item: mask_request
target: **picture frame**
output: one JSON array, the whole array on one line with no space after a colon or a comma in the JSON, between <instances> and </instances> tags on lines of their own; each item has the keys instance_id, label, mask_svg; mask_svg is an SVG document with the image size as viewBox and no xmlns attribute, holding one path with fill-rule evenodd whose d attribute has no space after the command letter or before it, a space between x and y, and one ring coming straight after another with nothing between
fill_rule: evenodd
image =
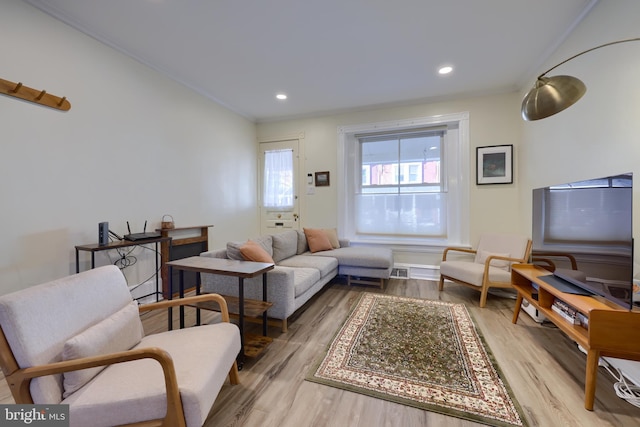
<instances>
[{"instance_id":1,"label":"picture frame","mask_svg":"<svg viewBox=\"0 0 640 427\"><path fill-rule=\"evenodd\" d=\"M476 185L499 184L513 184L513 145L496 145L492 146L477 147L476 155L477 159L476 166Z\"/></svg>"},{"instance_id":2,"label":"picture frame","mask_svg":"<svg viewBox=\"0 0 640 427\"><path fill-rule=\"evenodd\" d=\"M315 185L316 187L323 186L329 186L330 184L330 175L329 171L323 171L321 172L315 172Z\"/></svg>"}]
</instances>

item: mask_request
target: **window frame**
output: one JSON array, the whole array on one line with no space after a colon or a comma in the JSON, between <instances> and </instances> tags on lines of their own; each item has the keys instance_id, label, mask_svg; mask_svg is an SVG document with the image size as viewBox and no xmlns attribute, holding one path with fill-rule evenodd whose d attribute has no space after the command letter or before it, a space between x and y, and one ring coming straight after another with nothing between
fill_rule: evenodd
<instances>
[{"instance_id":1,"label":"window frame","mask_svg":"<svg viewBox=\"0 0 640 427\"><path fill-rule=\"evenodd\" d=\"M468 112L450 114L401 120L342 126L338 128L338 172L340 172L338 190L338 225L341 235L355 243L426 246L444 247L454 245L467 245L469 240L469 193L470 189L469 144L469 116ZM449 194L447 205L447 231L445 237L420 237L395 235L387 236L361 235L356 233L354 217L358 180L362 181L362 167L358 152L360 143L356 135L377 132L408 133L419 129L446 126L442 158L445 163L441 165L446 174L447 190Z\"/></svg>"}]
</instances>

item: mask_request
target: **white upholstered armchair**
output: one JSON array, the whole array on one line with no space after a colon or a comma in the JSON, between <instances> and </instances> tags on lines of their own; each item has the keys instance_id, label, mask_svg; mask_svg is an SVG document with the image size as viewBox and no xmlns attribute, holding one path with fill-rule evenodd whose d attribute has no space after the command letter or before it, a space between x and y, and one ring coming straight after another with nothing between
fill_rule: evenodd
<instances>
[{"instance_id":1,"label":"white upholstered armchair","mask_svg":"<svg viewBox=\"0 0 640 427\"><path fill-rule=\"evenodd\" d=\"M476 289L481 292L480 307L485 307L489 288L511 288L511 264L528 262L531 252L532 241L524 236L504 234L482 234L476 249L456 247L449 247L445 248L440 266L440 272L439 291L443 290L445 280L447 280ZM468 256L466 257L451 257L456 253Z\"/></svg>"},{"instance_id":2,"label":"white upholstered armchair","mask_svg":"<svg viewBox=\"0 0 640 427\"><path fill-rule=\"evenodd\" d=\"M70 426L100 426L130 425L150 427L198 427L202 426L226 378L233 384L239 381L236 358L240 350L240 337L238 327L230 323L225 300L213 294L163 301L138 307L132 299L123 275L116 266L105 266L5 295L0 297L0 365L17 404L68 404ZM139 311L162 309L181 304L192 304L206 299L220 303L223 322L144 336Z\"/></svg>"}]
</instances>

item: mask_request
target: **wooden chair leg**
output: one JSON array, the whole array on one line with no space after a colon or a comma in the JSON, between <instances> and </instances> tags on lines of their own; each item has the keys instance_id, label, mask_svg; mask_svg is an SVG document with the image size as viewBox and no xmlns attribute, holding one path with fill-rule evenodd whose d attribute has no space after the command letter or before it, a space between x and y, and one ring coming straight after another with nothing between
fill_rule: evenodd
<instances>
[{"instance_id":1,"label":"wooden chair leg","mask_svg":"<svg viewBox=\"0 0 640 427\"><path fill-rule=\"evenodd\" d=\"M236 361L234 361L233 365L230 370L229 373L229 379L231 384L235 385L239 384L239 377L238 366Z\"/></svg>"},{"instance_id":2,"label":"wooden chair leg","mask_svg":"<svg viewBox=\"0 0 640 427\"><path fill-rule=\"evenodd\" d=\"M481 291L480 304L479 303L480 308L484 308L486 304L488 293L488 288L483 287Z\"/></svg>"},{"instance_id":3,"label":"wooden chair leg","mask_svg":"<svg viewBox=\"0 0 640 427\"><path fill-rule=\"evenodd\" d=\"M442 275L440 277L438 288L439 291L442 291L443 289L444 283L444 279Z\"/></svg>"},{"instance_id":4,"label":"wooden chair leg","mask_svg":"<svg viewBox=\"0 0 640 427\"><path fill-rule=\"evenodd\" d=\"M283 319L282 322L282 331L283 333L287 333L288 329L288 324L287 319Z\"/></svg>"}]
</instances>

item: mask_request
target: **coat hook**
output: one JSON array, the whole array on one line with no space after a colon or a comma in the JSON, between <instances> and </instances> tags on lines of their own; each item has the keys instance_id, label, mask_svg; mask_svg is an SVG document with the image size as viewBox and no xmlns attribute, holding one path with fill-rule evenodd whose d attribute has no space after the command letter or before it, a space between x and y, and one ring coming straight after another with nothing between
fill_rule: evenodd
<instances>
[{"instance_id":1,"label":"coat hook","mask_svg":"<svg viewBox=\"0 0 640 427\"><path fill-rule=\"evenodd\" d=\"M62 97L60 101L60 102L56 105L60 107L62 106L66 99L66 97Z\"/></svg>"},{"instance_id":2,"label":"coat hook","mask_svg":"<svg viewBox=\"0 0 640 427\"><path fill-rule=\"evenodd\" d=\"M20 88L22 87L22 83L20 81L13 90L12 92L15 93L17 93Z\"/></svg>"},{"instance_id":3,"label":"coat hook","mask_svg":"<svg viewBox=\"0 0 640 427\"><path fill-rule=\"evenodd\" d=\"M42 90L40 93L35 99L39 101L39 99L40 101L45 94L46 94L46 90Z\"/></svg>"}]
</instances>

